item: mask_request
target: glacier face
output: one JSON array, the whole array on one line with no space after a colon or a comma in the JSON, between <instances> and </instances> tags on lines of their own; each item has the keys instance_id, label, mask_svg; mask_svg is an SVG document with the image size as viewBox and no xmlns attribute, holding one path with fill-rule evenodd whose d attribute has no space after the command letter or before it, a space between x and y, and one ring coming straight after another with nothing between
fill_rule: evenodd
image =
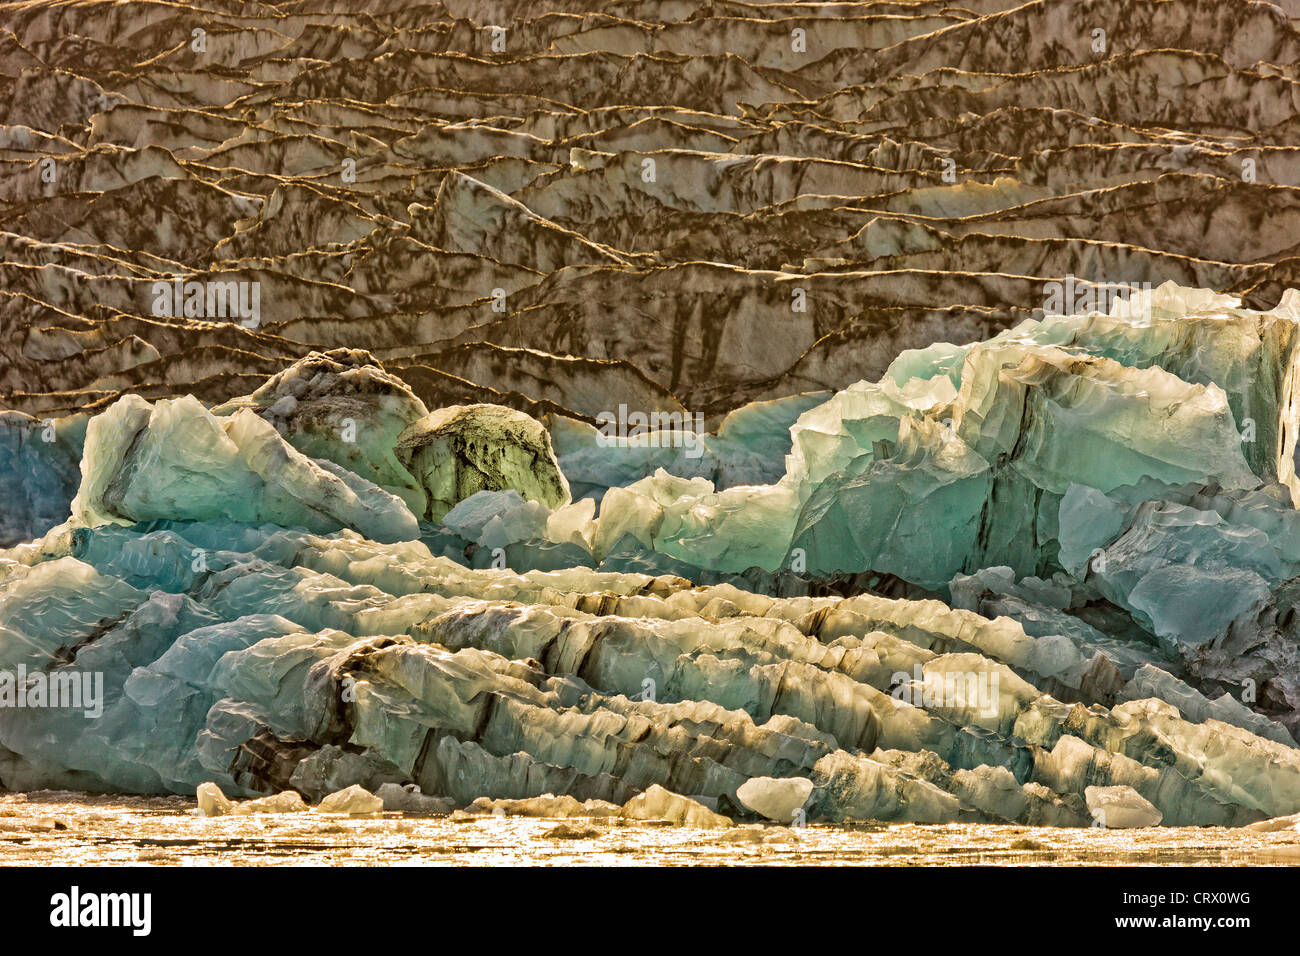
<instances>
[{"instance_id":1,"label":"glacier face","mask_svg":"<svg viewBox=\"0 0 1300 956\"><path fill-rule=\"evenodd\" d=\"M0 674L0 773L5 786L192 793L205 782L242 797L296 790L313 801L350 787L412 787L444 807L554 795L692 822L759 813L784 820L999 820L1066 825L1241 824L1300 811L1300 633L1300 524L1294 504L1298 295L1289 291L1270 312L1171 283L1102 312L1031 320L981 343L903 352L876 383L736 410L693 456L645 435L599 443L581 422L540 422L484 405L433 412L361 351L314 353L246 397L210 410L194 399L123 398L98 415L58 423L53 443L9 419L6 482L25 486L80 456L80 486L52 531L0 553ZM6 500L5 527L34 528L61 498L55 483ZM98 687L98 700L58 707L54 691Z\"/></svg>"}]
</instances>

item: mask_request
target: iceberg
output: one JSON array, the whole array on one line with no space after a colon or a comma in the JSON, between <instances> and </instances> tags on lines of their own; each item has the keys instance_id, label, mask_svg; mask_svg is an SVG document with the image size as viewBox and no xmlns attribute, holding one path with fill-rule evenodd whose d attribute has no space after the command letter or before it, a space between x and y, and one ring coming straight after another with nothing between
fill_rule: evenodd
<instances>
[{"instance_id":1,"label":"iceberg","mask_svg":"<svg viewBox=\"0 0 1300 956\"><path fill-rule=\"evenodd\" d=\"M72 522L88 526L112 523L126 525L157 519L197 520L222 517L235 521L327 530L349 527L382 542L414 538L419 525L403 501L329 460L308 458L285 441L270 424L247 408L221 419L212 415L194 398L163 400L153 405L131 394L89 422L82 461L82 482L72 503Z\"/></svg>"},{"instance_id":2,"label":"iceberg","mask_svg":"<svg viewBox=\"0 0 1300 956\"><path fill-rule=\"evenodd\" d=\"M544 423L496 405L427 410L395 377L350 352L309 356L244 399L210 410L196 399L121 398L55 446L79 456L79 486L51 525L59 492L16 498L5 525L31 537L0 552L0 673L0 780L7 786L197 795L202 814L444 812L603 816L720 828L733 820L991 822L1068 826L1245 825L1300 812L1300 614L1300 531L1284 454L1297 425L1288 399L1294 296L1268 314L1192 290L1160 287L1146 311L1044 318L980 343L904 353L881 379L801 402L761 403L725 418L701 459L615 457L602 470L576 424ZM363 442L335 439L344 417L365 425ZM38 474L25 444L15 474ZM571 486L563 464L586 462Z\"/></svg>"},{"instance_id":3,"label":"iceberg","mask_svg":"<svg viewBox=\"0 0 1300 956\"><path fill-rule=\"evenodd\" d=\"M250 395L230 400L212 410L216 416L231 415L246 407L267 421L296 449L311 458L326 459L401 498L416 515L424 513L427 499L415 478L399 462L394 451L400 433L429 414L424 404L401 379L386 372L371 355L361 350L335 349L322 353L312 352L269 380Z\"/></svg>"},{"instance_id":4,"label":"iceberg","mask_svg":"<svg viewBox=\"0 0 1300 956\"><path fill-rule=\"evenodd\" d=\"M441 519L453 506L479 492L515 489L525 498L553 508L570 502L570 487L555 458L549 434L538 422L521 412L492 404L443 408L409 425L398 435L394 451L404 467L415 475L429 502L423 516L434 522Z\"/></svg>"}]
</instances>

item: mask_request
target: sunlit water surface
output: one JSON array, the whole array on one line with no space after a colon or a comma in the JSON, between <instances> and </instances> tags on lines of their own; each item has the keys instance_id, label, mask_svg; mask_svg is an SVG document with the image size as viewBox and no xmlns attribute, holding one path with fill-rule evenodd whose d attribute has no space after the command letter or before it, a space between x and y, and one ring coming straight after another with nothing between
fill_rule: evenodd
<instances>
[{"instance_id":1,"label":"sunlit water surface","mask_svg":"<svg viewBox=\"0 0 1300 956\"><path fill-rule=\"evenodd\" d=\"M0 865L128 864L133 865L597 865L1097 865L1271 865L1300 863L1300 833L1290 830L1274 833L1222 828L1155 828L1136 831L1037 828L1011 825L972 825L740 826L727 830L703 830L606 819L564 820L458 814L448 817L419 817L388 814L368 819L331 817L309 812L204 819L195 815L194 800L175 797L121 797L46 791L28 794L0 794Z\"/></svg>"}]
</instances>

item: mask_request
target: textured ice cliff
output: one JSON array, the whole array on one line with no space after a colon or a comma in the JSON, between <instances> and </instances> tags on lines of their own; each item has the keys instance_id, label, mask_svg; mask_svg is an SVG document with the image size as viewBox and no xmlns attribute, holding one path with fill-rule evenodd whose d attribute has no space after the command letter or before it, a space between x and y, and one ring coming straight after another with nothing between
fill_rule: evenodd
<instances>
[{"instance_id":1,"label":"textured ice cliff","mask_svg":"<svg viewBox=\"0 0 1300 956\"><path fill-rule=\"evenodd\" d=\"M1291 499L1297 297L1259 313L1220 296L1169 286L1112 311L1026 323L984 343L903 353L880 382L855 384L789 421L765 406L738 412L732 436L696 436L722 464L788 448L779 480L715 490L709 478L655 474L620 485L616 446L601 505L553 497L556 462L544 430L519 413L477 413L474 466L491 488L443 483L457 500L437 524L418 519L407 501L338 463L384 463L449 416L388 425L396 407L423 412L403 385L354 353L312 357L217 416L192 399L148 403L131 395L90 420L70 519L40 539L0 553L0 669L46 675L102 674L102 715L65 708L0 707L0 779L8 785L189 793L210 780L232 795L296 790L313 801L352 785L414 784L442 805L565 794L594 808L649 799L657 814L704 820L679 794L726 815L803 813L808 819L997 820L1084 826L1094 820L1236 825L1300 810L1295 603L1300 594L1300 519ZM322 439L333 401L357 421L362 449ZM471 467L456 444L430 445L429 461ZM16 461L30 471L44 446L23 442ZM257 399L291 390L295 404ZM340 380L384 385L339 391Z\"/></svg>"},{"instance_id":2,"label":"textured ice cliff","mask_svg":"<svg viewBox=\"0 0 1300 956\"><path fill-rule=\"evenodd\" d=\"M326 807L606 814L716 826L733 819L1010 820L1064 825L1239 824L1300 810L1300 480L1296 476L1300 202L1299 5L1227 0L754 3L747 0L415 0L133 2L23 0L0 8L0 647L0 786L281 795L261 809L329 798Z\"/></svg>"},{"instance_id":3,"label":"textured ice cliff","mask_svg":"<svg viewBox=\"0 0 1300 956\"><path fill-rule=\"evenodd\" d=\"M0 239L0 400L39 419L108 406L124 393L224 404L316 349L365 348L404 378L428 409L486 402L589 421L615 406L704 414L711 428L741 404L876 379L903 349L981 340L1042 312L1046 282L1178 284L1230 292L1255 308L1271 308L1296 280L1300 212L1296 0L1160 0L772 3L700 0L549 0L545 2L348 0L267 4L226 0L187 3L23 0L0 7ZM257 316L157 306L157 282L259 283Z\"/></svg>"}]
</instances>

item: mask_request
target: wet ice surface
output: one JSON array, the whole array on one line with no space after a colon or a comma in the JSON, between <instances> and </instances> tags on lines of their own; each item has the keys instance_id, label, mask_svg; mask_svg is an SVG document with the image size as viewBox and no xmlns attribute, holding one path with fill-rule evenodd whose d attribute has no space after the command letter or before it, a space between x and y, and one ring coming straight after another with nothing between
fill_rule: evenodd
<instances>
[{"instance_id":1,"label":"wet ice surface","mask_svg":"<svg viewBox=\"0 0 1300 956\"><path fill-rule=\"evenodd\" d=\"M193 815L194 801L178 797L108 797L60 792L0 796L0 865L126 864L131 865L585 865L1138 865L1285 865L1300 862L1300 832L1258 833L1240 829L1173 827L1128 831L988 825L869 824L850 827L814 825L797 829L770 825L704 830L611 820L555 820L497 816L330 818L312 812L204 819Z\"/></svg>"}]
</instances>

